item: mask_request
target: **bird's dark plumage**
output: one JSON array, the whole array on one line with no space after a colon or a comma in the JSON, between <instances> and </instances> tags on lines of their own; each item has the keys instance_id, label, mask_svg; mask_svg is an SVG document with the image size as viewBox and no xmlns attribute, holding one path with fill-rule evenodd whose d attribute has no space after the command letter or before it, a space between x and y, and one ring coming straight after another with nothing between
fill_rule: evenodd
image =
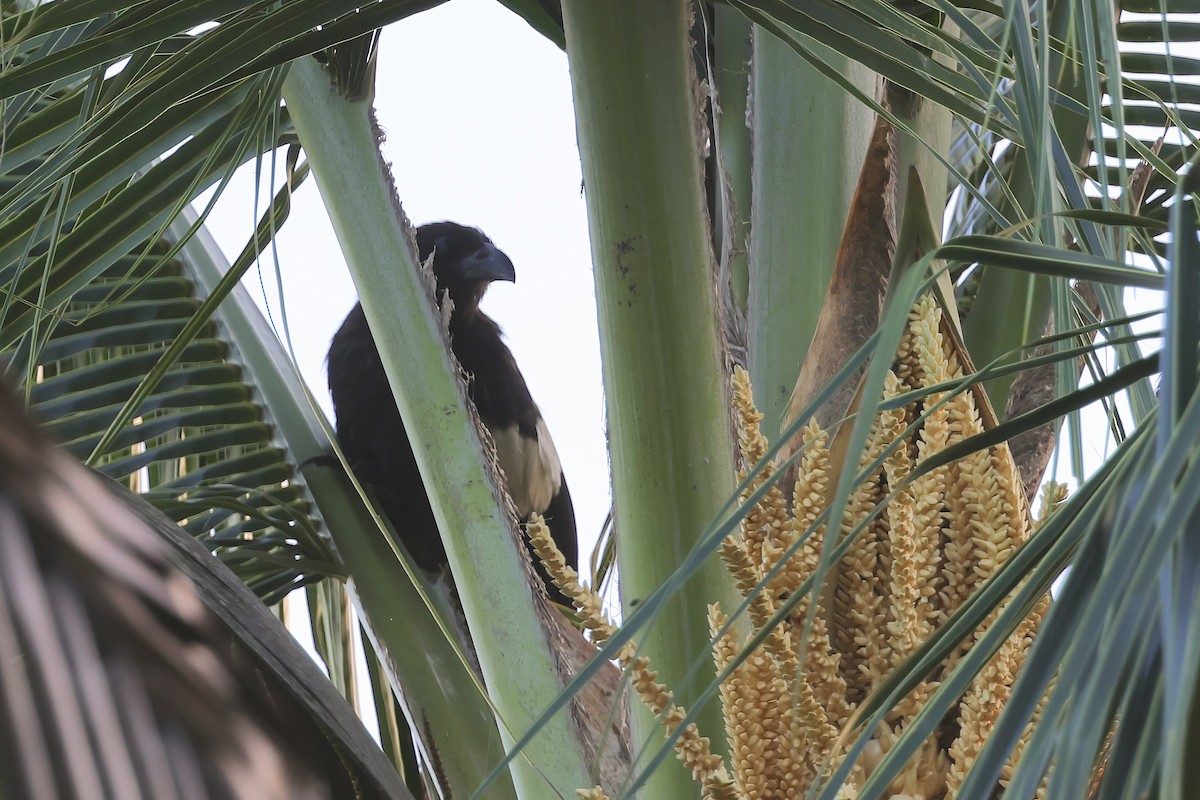
<instances>
[{"instance_id":1,"label":"bird's dark plumage","mask_svg":"<svg viewBox=\"0 0 1200 800\"><path fill-rule=\"evenodd\" d=\"M497 324L479 310L478 303L492 280L516 281L512 261L480 231L446 221L423 226L415 232L421 262L432 256L439 304L447 294L454 304L449 323L452 349L468 378L468 393L493 437L509 491L523 520L533 513L542 513L569 564L578 564L574 513L565 478L547 428ZM328 355L328 382L333 401L339 444L359 479L373 489L381 509L421 568L432 572L445 566L447 558L415 460L362 307L357 303L333 338ZM535 556L534 562L553 600L566 602L560 592L550 583Z\"/></svg>"}]
</instances>

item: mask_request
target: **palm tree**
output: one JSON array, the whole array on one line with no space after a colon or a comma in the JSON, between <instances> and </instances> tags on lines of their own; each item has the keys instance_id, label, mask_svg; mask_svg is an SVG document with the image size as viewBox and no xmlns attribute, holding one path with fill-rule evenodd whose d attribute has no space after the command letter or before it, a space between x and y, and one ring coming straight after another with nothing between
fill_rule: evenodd
<instances>
[{"instance_id":1,"label":"palm tree","mask_svg":"<svg viewBox=\"0 0 1200 800\"><path fill-rule=\"evenodd\" d=\"M856 724L894 710L939 665L955 663L871 772L860 796L879 796L1057 579L1068 573L959 797L988 797L1002 777L1013 796L1083 797L1181 796L1190 779L1191 711L1200 658L1193 644L1197 305L1191 84L1199 63L1164 46L1191 37L1186 4L889 3L882 0L733 0L712 5L664 0L503 0L569 55L587 196L608 410L623 618L598 653L530 588L516 528L498 500L494 465L471 417L378 148L369 106L378 29L437 4L423 1L96 2L2 4L4 128L0 166L0 345L32 411L70 454L135 490L204 543L268 605L305 588L317 645L333 684L351 701L358 695L353 638L363 636L383 746L416 796L560 797L581 786L660 799L698 792L668 748L694 720L718 758L726 754L707 604L750 617L770 578L739 587L717 555L774 482L796 473L811 418L835 438L826 517L837 520L869 476L872 420L888 412L887 375L916 299L933 291L964 372L935 392L974 398L985 430L923 460L914 476L1012 438L1015 469L1032 492L1057 440L1069 442L1079 485L991 575L866 696L856 699ZM315 174L380 347L424 473L456 579L456 596L425 580L329 453L329 427L237 282L288 215L290 191ZM281 155L287 178L234 265L224 264L188 203L244 163ZM668 726L635 702L626 739L610 660L634 641L685 715ZM730 365L746 366L772 449L735 452ZM1117 446L1093 475L1082 474L1080 408L1099 402ZM1163 329L1146 332L1123 304L1127 286L1166 289ZM857 532L822 546L815 573L785 603L817 597ZM834 798L856 759L845 758L816 792ZM723 661L723 673L754 657L754 640ZM789 611L753 623L764 642ZM844 733L867 748L872 723ZM1162 353L1145 356L1142 345L1161 335Z\"/></svg>"}]
</instances>

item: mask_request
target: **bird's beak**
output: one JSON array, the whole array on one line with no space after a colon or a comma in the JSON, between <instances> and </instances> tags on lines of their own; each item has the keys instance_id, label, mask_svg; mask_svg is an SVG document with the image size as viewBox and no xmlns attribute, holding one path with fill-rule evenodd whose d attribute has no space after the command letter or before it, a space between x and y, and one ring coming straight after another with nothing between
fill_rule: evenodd
<instances>
[{"instance_id":1,"label":"bird's beak","mask_svg":"<svg viewBox=\"0 0 1200 800\"><path fill-rule=\"evenodd\" d=\"M515 283L516 278L514 265L507 255L492 244L488 243L481 247L473 254L462 261L462 277L469 281L492 281L503 280Z\"/></svg>"}]
</instances>

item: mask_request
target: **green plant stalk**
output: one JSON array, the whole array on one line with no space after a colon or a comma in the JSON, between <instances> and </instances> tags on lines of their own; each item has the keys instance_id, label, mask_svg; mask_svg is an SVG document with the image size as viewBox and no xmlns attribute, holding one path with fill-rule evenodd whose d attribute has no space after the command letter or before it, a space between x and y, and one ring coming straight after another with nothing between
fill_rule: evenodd
<instances>
[{"instance_id":1,"label":"green plant stalk","mask_svg":"<svg viewBox=\"0 0 1200 800\"><path fill-rule=\"evenodd\" d=\"M949 170L934 154L947 154L950 150L952 135L952 118L950 112L942 106L914 96L896 86L889 88L894 113L912 132L896 129L895 189L894 202L898 253L905 244L902 240L904 228L922 231L921 255L940 244L948 193ZM955 325L959 325L956 306L946 303ZM952 299L952 290L948 275L940 285ZM910 176L915 172L919 180L919 186L910 187ZM924 209L909 209L911 203L920 204L923 197ZM908 226L905 221L913 212L918 214ZM898 276L892 275L888 282L894 282Z\"/></svg>"},{"instance_id":2,"label":"green plant stalk","mask_svg":"<svg viewBox=\"0 0 1200 800\"><path fill-rule=\"evenodd\" d=\"M753 193L750 237L749 311L748 316L749 368L759 410L763 413L763 434L776 441L787 405L818 320L874 120L873 112L815 69L769 31L755 27L752 78ZM843 72L869 95L873 94L874 72L833 55L831 63L843 63Z\"/></svg>"},{"instance_id":3,"label":"green plant stalk","mask_svg":"<svg viewBox=\"0 0 1200 800\"><path fill-rule=\"evenodd\" d=\"M318 411L306 399L306 391L277 338L244 288L238 285L214 315L233 348L236 360L251 374L277 435L301 467L301 474L342 562L354 577L347 587L381 659L391 688L403 699L406 712L424 725L412 725L427 751L435 751L450 797L467 797L499 761L503 751L491 709L476 687L475 680L419 594L362 501L338 468L327 467L312 459L328 454L329 442ZM205 293L212 292L228 267L216 243L202 226L180 252L185 271ZM508 799L517 795L507 775L491 787L487 798ZM169 230L172 237L185 235L197 217L186 208Z\"/></svg>"},{"instance_id":4,"label":"green plant stalk","mask_svg":"<svg viewBox=\"0 0 1200 800\"><path fill-rule=\"evenodd\" d=\"M420 773L410 731L402 712L383 671L382 662L377 656L365 628L360 627L361 637L379 732L380 745L404 780L410 791L420 791L422 787L419 780L412 779Z\"/></svg>"},{"instance_id":5,"label":"green plant stalk","mask_svg":"<svg viewBox=\"0 0 1200 800\"><path fill-rule=\"evenodd\" d=\"M704 190L700 140L703 130L688 33L688 3L682 0L647 3L642 0L567 0L563 8L587 200L600 327L616 514L622 602L629 612L673 572L734 488L733 442L713 286L714 265ZM706 605L718 600L726 606L736 595L721 563L715 558L665 606L639 646L683 706L715 675L707 647ZM649 779L644 796L659 798L693 797L696 790L687 771L671 758ZM634 748L662 740L662 728L648 711L634 703ZM717 703L700 710L699 726L720 750L723 726ZM682 680L695 663L699 677L686 684Z\"/></svg>"},{"instance_id":6,"label":"green plant stalk","mask_svg":"<svg viewBox=\"0 0 1200 800\"><path fill-rule=\"evenodd\" d=\"M964 342L976 363L985 363L1043 335L1051 307L1051 277L1007 270L988 269L983 273L977 291L977 299L963 325ZM1054 196L1039 196L1036 183L1042 177L1036 174L1028 150L1023 148L1018 154L1010 181L1017 204L1016 209L1004 204L999 210L1014 221L1043 218L1043 224L1027 229L1046 244L1056 245L1061 233L1053 233L1058 222L1049 215L1062 210L1060 201ZM1089 148L1089 120L1061 103L1050 107L1050 122L1074 162L1081 163ZM1059 58L1046 70L1054 79L1054 91L1087 104L1087 85L1073 69L1059 69ZM1056 2L1050 5L1050 31L1055 37L1066 38L1075 19L1069 2ZM1007 377L987 382L984 386L998 414L1004 412L1013 378ZM1056 320L1056 327L1070 325L1069 320ZM1045 235L1042 231L1053 232L1052 236Z\"/></svg>"},{"instance_id":7,"label":"green plant stalk","mask_svg":"<svg viewBox=\"0 0 1200 800\"><path fill-rule=\"evenodd\" d=\"M500 761L506 749L490 710L467 666L435 618L360 499L354 493L345 491L346 482L326 468L320 468L325 474L307 479L323 515L329 520L339 552L352 577L347 587L366 623L366 630L393 688L402 697L408 725L421 738L427 760L434 760L448 797L468 798ZM500 776L484 795L490 799L519 797L509 776Z\"/></svg>"},{"instance_id":8,"label":"green plant stalk","mask_svg":"<svg viewBox=\"0 0 1200 800\"><path fill-rule=\"evenodd\" d=\"M509 727L501 733L509 745L560 692L560 679L538 612L544 613L528 583L526 555L487 463L475 420L468 410L459 370L450 357L442 323L429 299L431 288L418 267L413 245L377 148L368 101L348 102L333 91L329 77L313 59L305 58L292 63L283 93L362 301L433 508L491 699ZM510 768L521 798L554 798L588 783L588 769L570 720L563 714L549 721Z\"/></svg>"},{"instance_id":9,"label":"green plant stalk","mask_svg":"<svg viewBox=\"0 0 1200 800\"><path fill-rule=\"evenodd\" d=\"M715 225L720 235L721 256L727 271L734 302L744 318L748 309L749 277L749 234L753 192L752 139L747 117L750 67L752 56L752 25L743 14L725 5L715 5L714 10L714 61L712 69L717 95L717 115L716 122L718 163L720 171Z\"/></svg>"},{"instance_id":10,"label":"green plant stalk","mask_svg":"<svg viewBox=\"0 0 1200 800\"><path fill-rule=\"evenodd\" d=\"M325 665L327 674L339 692L353 705L349 674L354 668L353 664L342 657L342 640L347 634L342 625L342 608L345 602L341 582L328 578L305 588L315 649Z\"/></svg>"},{"instance_id":11,"label":"green plant stalk","mask_svg":"<svg viewBox=\"0 0 1200 800\"><path fill-rule=\"evenodd\" d=\"M950 112L942 106L926 101L918 100L894 111L898 118L907 123L914 135L897 129L896 184L896 225L899 232L906 211L905 198L909 197L908 181L911 167L915 168L924 189L929 222L938 239L931 246L941 241L944 214L948 197L948 169L932 153L949 153L952 134L952 120Z\"/></svg>"}]
</instances>

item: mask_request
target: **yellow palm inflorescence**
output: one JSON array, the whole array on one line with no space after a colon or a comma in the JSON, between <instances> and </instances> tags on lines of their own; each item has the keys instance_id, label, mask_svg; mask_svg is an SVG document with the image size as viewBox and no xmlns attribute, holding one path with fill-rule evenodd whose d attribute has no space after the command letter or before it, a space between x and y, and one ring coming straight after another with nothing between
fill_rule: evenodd
<instances>
[{"instance_id":1,"label":"yellow palm inflorescence","mask_svg":"<svg viewBox=\"0 0 1200 800\"><path fill-rule=\"evenodd\" d=\"M857 486L837 527L840 545L853 536L842 559L828 568L827 585L810 620L807 596L762 646L772 658L748 657L726 681L722 694L734 778L746 799L794 797L831 773L854 738L841 736L854 708L895 668L903 663L1028 536L1032 525L1021 485L1006 445L983 450L909 480L917 467L950 445L984 431L973 394L927 393L920 401L878 414L857 469L860 473L882 458L882 465ZM768 508L747 514L740 536L725 543L721 552L744 595L752 597L750 618L756 632L781 599L796 593L817 572L827 530L815 524L829 499L829 434L809 425L790 508L782 525L774 525L780 498L770 493L762 501ZM1014 632L961 699L957 715L925 743L888 791L894 800L953 798L997 719L1044 611L1044 603ZM942 314L935 301L927 295L916 304L885 388L885 400L960 378L963 370L942 330ZM934 692L949 664L944 664L897 705L878 729L840 792L850 799ZM745 463L766 451L745 372L734 375L734 395ZM745 748L739 740L758 717L792 728L773 748ZM785 638L805 654L801 669L773 655L771 642ZM718 668L728 664L739 648L728 632L717 647ZM788 708L763 707L763 686L792 699ZM751 595L790 550L796 553L764 591ZM764 555L758 564L748 565L743 555L753 547ZM710 613L714 631L725 626L721 610Z\"/></svg>"},{"instance_id":2,"label":"yellow palm inflorescence","mask_svg":"<svg viewBox=\"0 0 1200 800\"><path fill-rule=\"evenodd\" d=\"M801 598L722 683L720 694L730 752L728 771L693 727L675 747L691 768L706 798L773 800L801 797L839 766L856 737L848 729L855 708L1013 554L1034 527L1022 486L1007 445L985 449L910 479L917 467L949 446L984 431L972 392L931 392L904 407L878 413L856 472L861 473L882 457L882 464L856 487L837 526L818 524L830 498L835 471L828 433L811 424L805 429L791 502L775 485L747 513L738 532L722 544L720 554L747 602L750 632L739 635L718 606L709 607L716 667L723 674L784 604L818 574L831 527L845 552L839 561L825 566L824 587ZM953 800L1004 706L1049 601L1044 598L984 667L959 702L886 791L891 800ZM963 376L936 302L927 295L915 305L885 388L885 400L941 384ZM889 712L854 765L837 797L852 798L937 688L943 676L994 620L990 620ZM743 463L759 464L768 450L745 371L738 369L732 381ZM620 657L640 698L659 714L670 707L670 695L628 645ZM564 590L576 599L585 619L599 615L599 603L569 575ZM748 487L743 502L772 477L775 467L767 463ZM683 711L674 706L663 716L668 732L678 725ZM586 624L603 638L612 631L602 616ZM1029 735L1027 731L1001 778L1006 783ZM599 788L579 796L602 799Z\"/></svg>"},{"instance_id":3,"label":"yellow palm inflorescence","mask_svg":"<svg viewBox=\"0 0 1200 800\"><path fill-rule=\"evenodd\" d=\"M596 594L579 583L578 573L568 565L553 540L543 518L535 513L528 526L527 532L537 554L555 583L573 603L579 612L585 627L592 632L595 644L604 644L617 630L604 614L602 602ZM711 752L708 738L701 736L694 723L689 723L683 730L675 745L677 756L691 770L694 779L702 786L704 800L736 800L739 796L733 792L733 783L720 757ZM661 718L668 734L674 733L686 715L684 708L672 704L672 693L663 685L656 682L657 674L650 668L648 659L637 655L636 645L630 641L619 650L617 660L630 675L632 688L642 702ZM609 800L607 796L599 786L588 789L576 789L577 796L586 800Z\"/></svg>"}]
</instances>

